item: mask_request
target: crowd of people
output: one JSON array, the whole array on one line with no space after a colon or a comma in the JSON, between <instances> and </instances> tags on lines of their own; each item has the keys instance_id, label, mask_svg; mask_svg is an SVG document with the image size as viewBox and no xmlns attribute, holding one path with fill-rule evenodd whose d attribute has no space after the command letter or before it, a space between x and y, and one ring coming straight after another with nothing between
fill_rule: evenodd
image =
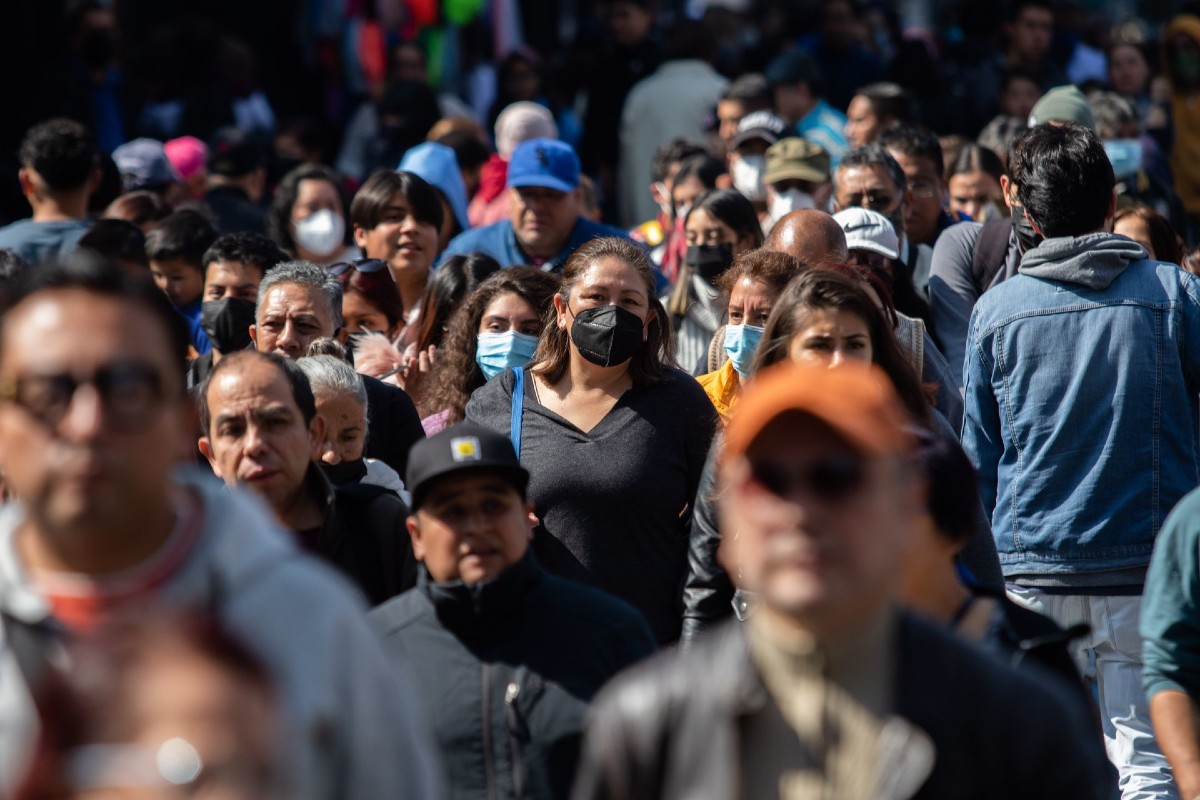
<instances>
[{"instance_id":1,"label":"crowd of people","mask_svg":"<svg viewBox=\"0 0 1200 800\"><path fill-rule=\"evenodd\" d=\"M114 8L88 0L69 14L91 99L25 130L13 178L29 213L0 228L0 797L33 800L93 797L368 798L1197 798L1200 783L1200 249L1200 7L1161 24L1094 17L1089 28L1052 0L1014 0L997 9L959 9L954 35L922 38L883 4L820 0L807 21L751 3L604 1L580 28L559 86L526 47L469 70L427 69L455 37L392 38L381 63L375 35L459 25L463 37L486 8L499 50L527 3L410 3L375 10L361 30L362 104L344 108L338 147L308 147L300 126L279 122L245 45L222 40L223 92L163 84L130 121L115 93ZM492 92L465 92L456 80L492 69Z\"/></svg>"}]
</instances>

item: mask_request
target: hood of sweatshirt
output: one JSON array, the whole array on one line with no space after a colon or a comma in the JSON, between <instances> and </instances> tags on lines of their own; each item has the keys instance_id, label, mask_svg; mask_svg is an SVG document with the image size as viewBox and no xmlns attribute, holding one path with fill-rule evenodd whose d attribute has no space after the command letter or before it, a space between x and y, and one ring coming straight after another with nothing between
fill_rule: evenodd
<instances>
[{"instance_id":1,"label":"hood of sweatshirt","mask_svg":"<svg viewBox=\"0 0 1200 800\"><path fill-rule=\"evenodd\" d=\"M1081 285L1091 289L1106 289L1131 263L1149 258L1147 251L1140 245L1122 236L1106 233L1094 233L1076 237L1059 237L1047 239L1024 255L1018 273L1033 277L1061 281Z\"/></svg>"}]
</instances>

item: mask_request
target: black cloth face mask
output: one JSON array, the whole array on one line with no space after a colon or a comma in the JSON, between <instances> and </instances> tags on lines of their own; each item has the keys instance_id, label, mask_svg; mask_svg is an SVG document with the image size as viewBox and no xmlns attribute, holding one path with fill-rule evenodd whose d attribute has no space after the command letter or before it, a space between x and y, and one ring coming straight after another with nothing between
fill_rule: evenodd
<instances>
[{"instance_id":1,"label":"black cloth face mask","mask_svg":"<svg viewBox=\"0 0 1200 800\"><path fill-rule=\"evenodd\" d=\"M574 315L571 337L581 355L590 362L603 367L619 365L631 359L643 343L643 322L633 313L614 305L606 305L586 309Z\"/></svg>"},{"instance_id":2,"label":"black cloth face mask","mask_svg":"<svg viewBox=\"0 0 1200 800\"><path fill-rule=\"evenodd\" d=\"M714 285L717 278L732 264L733 256L732 244L727 243L720 244L698 245L688 245L685 256L685 264L710 285Z\"/></svg>"},{"instance_id":3,"label":"black cloth face mask","mask_svg":"<svg viewBox=\"0 0 1200 800\"><path fill-rule=\"evenodd\" d=\"M1026 217L1023 208L1019 206L1013 206L1011 216L1013 229L1016 235L1019 249L1022 255L1038 246L1044 239L1043 235L1038 234Z\"/></svg>"},{"instance_id":4,"label":"black cloth face mask","mask_svg":"<svg viewBox=\"0 0 1200 800\"><path fill-rule=\"evenodd\" d=\"M367 468L364 457L353 460L340 462L336 464L330 464L323 462L318 462L319 467L329 481L336 487L360 482L367 473Z\"/></svg>"},{"instance_id":5,"label":"black cloth face mask","mask_svg":"<svg viewBox=\"0 0 1200 800\"><path fill-rule=\"evenodd\" d=\"M202 302L201 311L201 325L214 348L222 354L230 354L247 348L251 342L249 327L255 323L255 302L235 297L227 297L220 300Z\"/></svg>"}]
</instances>

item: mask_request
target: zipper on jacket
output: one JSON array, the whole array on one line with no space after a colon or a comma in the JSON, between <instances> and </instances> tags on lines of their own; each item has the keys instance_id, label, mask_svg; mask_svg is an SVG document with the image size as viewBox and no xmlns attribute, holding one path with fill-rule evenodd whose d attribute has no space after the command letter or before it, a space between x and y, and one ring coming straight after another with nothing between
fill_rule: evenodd
<instances>
[{"instance_id":1,"label":"zipper on jacket","mask_svg":"<svg viewBox=\"0 0 1200 800\"><path fill-rule=\"evenodd\" d=\"M495 770L495 761L494 746L492 734L491 705L491 666L486 661L482 666L482 734L484 757L486 796L491 800L498 798Z\"/></svg>"},{"instance_id":2,"label":"zipper on jacket","mask_svg":"<svg viewBox=\"0 0 1200 800\"><path fill-rule=\"evenodd\" d=\"M522 800L525 796L525 774L522 740L528 736L528 729L520 713L517 703L520 693L520 684L514 681L507 685L504 698L507 726L510 741L512 765L514 797L518 800Z\"/></svg>"}]
</instances>

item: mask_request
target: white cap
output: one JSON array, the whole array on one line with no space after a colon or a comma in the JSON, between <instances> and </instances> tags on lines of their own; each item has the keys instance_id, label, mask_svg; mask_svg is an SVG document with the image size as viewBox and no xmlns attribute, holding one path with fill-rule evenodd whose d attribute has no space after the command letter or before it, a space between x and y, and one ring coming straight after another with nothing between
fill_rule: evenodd
<instances>
[{"instance_id":1,"label":"white cap","mask_svg":"<svg viewBox=\"0 0 1200 800\"><path fill-rule=\"evenodd\" d=\"M833 217L844 231L847 241L848 250L868 250L892 259L898 258L899 240L896 231L888 218L879 212L859 207L852 207L839 212Z\"/></svg>"}]
</instances>

